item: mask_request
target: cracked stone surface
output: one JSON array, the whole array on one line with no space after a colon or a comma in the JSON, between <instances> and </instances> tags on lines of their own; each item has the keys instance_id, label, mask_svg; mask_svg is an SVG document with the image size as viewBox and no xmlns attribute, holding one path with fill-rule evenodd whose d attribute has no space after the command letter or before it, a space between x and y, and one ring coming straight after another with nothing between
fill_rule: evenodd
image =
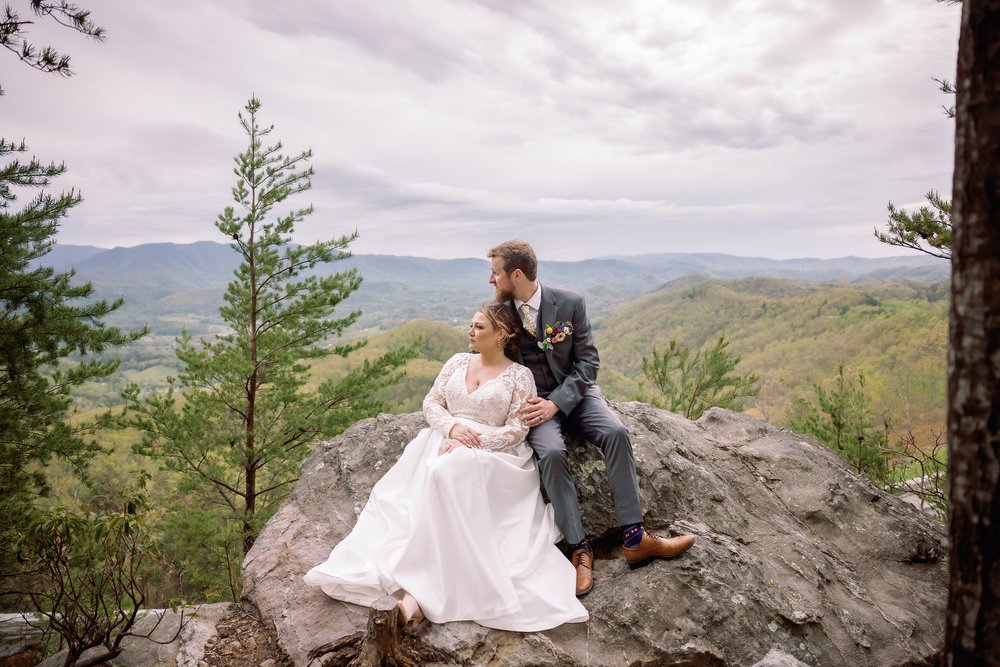
<instances>
[{"instance_id":1,"label":"cracked stone surface","mask_svg":"<svg viewBox=\"0 0 1000 667\"><path fill-rule=\"evenodd\" d=\"M598 450L578 442L571 453L588 533L597 539L596 588L582 600L592 615L589 623L563 626L547 632L522 634L485 629L472 623L423 624L415 630L420 638L454 657L450 664L531 665L735 665L776 664L891 666L930 664L942 647L947 586L945 526L854 474L844 460L814 441L747 416L711 408L697 422L639 403L612 403L632 434L647 526L662 533L696 532L699 541L683 557L630 571L621 555ZM304 465L296 490L265 528L245 561L243 598L276 628L281 646L296 665L305 665L308 650L364 628L368 610L333 600L302 583L303 572L325 559L333 546L351 529L373 485L425 422L419 413L364 420L333 440L319 444Z\"/></svg>"}]
</instances>

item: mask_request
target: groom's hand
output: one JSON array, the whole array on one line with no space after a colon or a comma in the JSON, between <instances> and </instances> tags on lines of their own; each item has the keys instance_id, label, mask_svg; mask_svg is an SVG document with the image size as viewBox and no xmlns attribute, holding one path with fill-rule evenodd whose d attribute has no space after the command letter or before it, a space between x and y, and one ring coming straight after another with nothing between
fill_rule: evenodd
<instances>
[{"instance_id":1,"label":"groom's hand","mask_svg":"<svg viewBox=\"0 0 1000 667\"><path fill-rule=\"evenodd\" d=\"M457 423L450 429L449 438L459 441L463 445L474 448L480 448L481 446L479 433L473 429L463 424Z\"/></svg>"},{"instance_id":2,"label":"groom's hand","mask_svg":"<svg viewBox=\"0 0 1000 667\"><path fill-rule=\"evenodd\" d=\"M558 406L553 402L547 399L533 396L521 410L521 416L523 421L530 427L534 427L552 418L559 410Z\"/></svg>"}]
</instances>

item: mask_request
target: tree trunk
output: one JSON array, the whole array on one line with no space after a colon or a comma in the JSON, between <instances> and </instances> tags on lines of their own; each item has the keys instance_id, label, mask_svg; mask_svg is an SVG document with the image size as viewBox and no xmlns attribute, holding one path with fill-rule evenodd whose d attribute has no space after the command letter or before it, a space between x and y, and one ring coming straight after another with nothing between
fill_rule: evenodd
<instances>
[{"instance_id":1,"label":"tree trunk","mask_svg":"<svg viewBox=\"0 0 1000 667\"><path fill-rule=\"evenodd\" d=\"M950 582L943 665L1000 665L1000 547L1000 492L1000 302L1000 40L1000 0L964 0L959 47L955 168L953 189L954 219L950 324L948 429L949 477Z\"/></svg>"},{"instance_id":2,"label":"tree trunk","mask_svg":"<svg viewBox=\"0 0 1000 667\"><path fill-rule=\"evenodd\" d=\"M309 652L310 665L317 663L325 667L420 667L427 664L455 665L459 663L454 657L443 651L426 644L411 631L401 631L396 597L383 596L372 603L366 630L343 637L334 642L317 647Z\"/></svg>"},{"instance_id":3,"label":"tree trunk","mask_svg":"<svg viewBox=\"0 0 1000 667\"><path fill-rule=\"evenodd\" d=\"M371 606L366 635L362 641L356 659L351 663L351 667L379 667L384 664L398 664L403 656L399 655L400 641L398 618L399 611L396 606L397 600L389 595L376 600Z\"/></svg>"}]
</instances>

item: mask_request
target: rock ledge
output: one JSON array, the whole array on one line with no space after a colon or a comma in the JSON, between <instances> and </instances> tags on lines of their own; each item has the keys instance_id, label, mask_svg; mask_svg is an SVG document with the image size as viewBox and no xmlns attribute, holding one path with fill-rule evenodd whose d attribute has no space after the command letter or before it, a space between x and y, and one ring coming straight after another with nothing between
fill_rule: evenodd
<instances>
[{"instance_id":1,"label":"rock ledge","mask_svg":"<svg viewBox=\"0 0 1000 667\"><path fill-rule=\"evenodd\" d=\"M595 568L596 587L583 601L592 615L589 623L563 626L547 632L522 634L489 630L471 623L425 624L417 630L422 640L452 657L450 664L595 666L600 665L868 665L881 667L929 665L942 647L947 586L945 526L852 473L847 464L827 448L811 440L741 414L711 408L697 422L639 403L612 403L633 436L646 522L653 531L698 533L698 542L685 556L630 572L617 548L610 500L597 450L583 443L572 452L589 535L606 537ZM302 583L302 573L326 558L332 546L350 530L374 483L425 423L419 413L399 416L384 415L358 423L332 441L319 444L305 463L296 490L265 528L244 563L244 597L278 632L279 642L296 665L306 665L308 650L362 629L368 610L333 600Z\"/></svg>"}]
</instances>

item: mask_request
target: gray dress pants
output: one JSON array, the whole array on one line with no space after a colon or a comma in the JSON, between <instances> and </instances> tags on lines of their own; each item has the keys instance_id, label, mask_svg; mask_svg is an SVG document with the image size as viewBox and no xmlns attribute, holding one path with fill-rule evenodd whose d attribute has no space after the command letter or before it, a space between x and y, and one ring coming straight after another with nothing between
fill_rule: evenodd
<instances>
[{"instance_id":1,"label":"gray dress pants","mask_svg":"<svg viewBox=\"0 0 1000 667\"><path fill-rule=\"evenodd\" d=\"M575 409L566 417L560 411L551 419L529 431L527 441L537 455L541 479L554 511L556 523L568 544L581 543L586 537L580 513L576 488L570 472L566 446L560 428L564 422L569 432L580 436L600 448L604 458L607 477L614 501L616 515L619 525L638 523L643 521L632 447L627 430L618 417L612 412L597 385L591 387Z\"/></svg>"}]
</instances>

